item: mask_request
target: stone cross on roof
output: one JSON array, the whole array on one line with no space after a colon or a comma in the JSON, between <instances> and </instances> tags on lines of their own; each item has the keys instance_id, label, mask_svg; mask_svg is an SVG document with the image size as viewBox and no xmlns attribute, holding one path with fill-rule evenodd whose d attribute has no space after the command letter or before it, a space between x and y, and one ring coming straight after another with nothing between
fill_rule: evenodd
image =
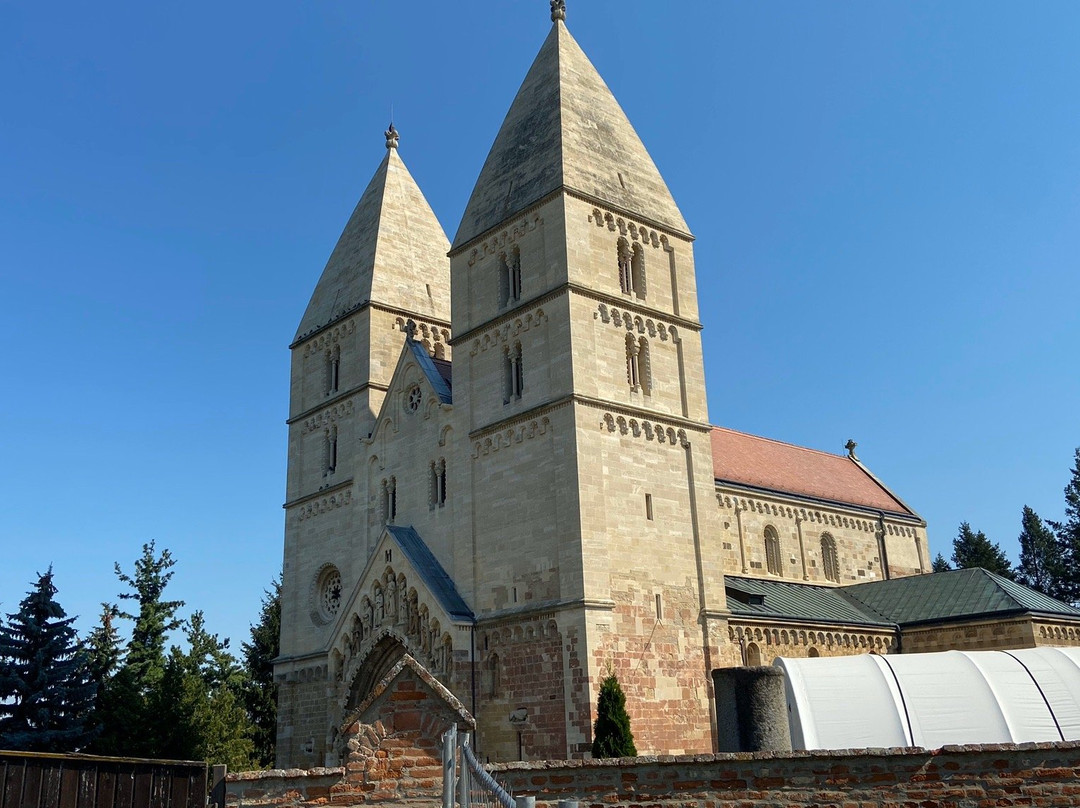
<instances>
[{"instance_id":1,"label":"stone cross on roof","mask_svg":"<svg viewBox=\"0 0 1080 808\"><path fill-rule=\"evenodd\" d=\"M391 120L388 130L384 134L386 138L386 149L394 149L398 148L399 142L399 134Z\"/></svg>"},{"instance_id":2,"label":"stone cross on roof","mask_svg":"<svg viewBox=\"0 0 1080 808\"><path fill-rule=\"evenodd\" d=\"M550 0L551 14L552 23L559 20L565 21L566 17L566 5L565 0Z\"/></svg>"},{"instance_id":3,"label":"stone cross on roof","mask_svg":"<svg viewBox=\"0 0 1080 808\"><path fill-rule=\"evenodd\" d=\"M849 439L846 444L844 448L848 451L848 457L854 460L858 460L855 450L858 444L853 439Z\"/></svg>"}]
</instances>

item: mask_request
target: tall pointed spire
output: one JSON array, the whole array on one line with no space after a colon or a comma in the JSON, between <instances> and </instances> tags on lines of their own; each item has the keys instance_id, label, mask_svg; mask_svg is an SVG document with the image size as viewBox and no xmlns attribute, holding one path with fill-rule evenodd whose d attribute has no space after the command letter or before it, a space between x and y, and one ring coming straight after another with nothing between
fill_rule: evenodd
<instances>
[{"instance_id":1,"label":"tall pointed spire","mask_svg":"<svg viewBox=\"0 0 1080 808\"><path fill-rule=\"evenodd\" d=\"M565 3L556 0L551 4L553 25L509 109L476 183L454 240L456 248L487 231L548 194L562 187L687 235L690 231L656 166L610 90L565 26Z\"/></svg>"},{"instance_id":2,"label":"tall pointed spire","mask_svg":"<svg viewBox=\"0 0 1080 808\"><path fill-rule=\"evenodd\" d=\"M432 210L398 153L399 133L392 122L385 134L387 152L356 206L329 259L306 309L295 338L299 340L368 302L445 321L450 319L448 240Z\"/></svg>"}]
</instances>

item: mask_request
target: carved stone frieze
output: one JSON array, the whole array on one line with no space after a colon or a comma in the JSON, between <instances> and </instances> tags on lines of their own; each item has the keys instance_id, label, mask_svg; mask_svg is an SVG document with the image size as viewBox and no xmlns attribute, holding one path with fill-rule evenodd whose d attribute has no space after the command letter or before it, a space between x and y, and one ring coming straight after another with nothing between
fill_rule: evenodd
<instances>
[{"instance_id":1,"label":"carved stone frieze","mask_svg":"<svg viewBox=\"0 0 1080 808\"><path fill-rule=\"evenodd\" d=\"M600 302L594 315L594 319L599 319L606 324L611 324L617 328L624 328L628 331L659 338L663 341L670 339L677 344L680 340L676 327L650 317L644 317L636 313L623 310Z\"/></svg>"},{"instance_id":2,"label":"carved stone frieze","mask_svg":"<svg viewBox=\"0 0 1080 808\"><path fill-rule=\"evenodd\" d=\"M505 343L511 339L547 321L548 317L542 308L541 308L501 323L474 340L469 354L474 356L478 353Z\"/></svg>"},{"instance_id":3,"label":"carved stone frieze","mask_svg":"<svg viewBox=\"0 0 1080 808\"><path fill-rule=\"evenodd\" d=\"M535 215L531 218L525 217L485 240L471 251L467 265L472 266L479 260L487 256L496 254L509 244L513 244L526 234L535 230L545 222L541 216Z\"/></svg>"},{"instance_id":4,"label":"carved stone frieze","mask_svg":"<svg viewBox=\"0 0 1080 808\"><path fill-rule=\"evenodd\" d=\"M307 501L297 509L297 521L303 521L350 504L352 499L352 489L347 489Z\"/></svg>"},{"instance_id":5,"label":"carved stone frieze","mask_svg":"<svg viewBox=\"0 0 1080 808\"><path fill-rule=\"evenodd\" d=\"M330 329L324 331L315 338L306 343L304 347L304 358L339 343L344 337L353 335L356 330L355 319L350 319Z\"/></svg>"},{"instance_id":6,"label":"carved stone frieze","mask_svg":"<svg viewBox=\"0 0 1080 808\"><path fill-rule=\"evenodd\" d=\"M487 455L509 446L539 436L546 435L551 428L551 421L546 416L536 419L528 420L500 430L475 443L472 455L474 459L482 455Z\"/></svg>"},{"instance_id":7,"label":"carved stone frieze","mask_svg":"<svg viewBox=\"0 0 1080 808\"><path fill-rule=\"evenodd\" d=\"M796 508L748 496L731 496L718 491L717 498L718 507L725 510L751 512L782 517L841 528L846 528L873 534L878 528L877 521L847 516L818 509ZM893 535L915 538L917 534L916 528L905 525L887 524L887 532Z\"/></svg>"},{"instance_id":8,"label":"carved stone frieze","mask_svg":"<svg viewBox=\"0 0 1080 808\"><path fill-rule=\"evenodd\" d=\"M685 448L689 446L689 440L684 428L679 429L649 420L614 414L609 412L603 415L601 421L601 429L605 429L610 433L617 432L621 435L627 435L663 444Z\"/></svg>"},{"instance_id":9,"label":"carved stone frieze","mask_svg":"<svg viewBox=\"0 0 1080 808\"><path fill-rule=\"evenodd\" d=\"M612 232L617 232L632 239L656 248L669 246L667 236L655 230L608 211L603 211L595 206L587 219L598 227L605 227Z\"/></svg>"},{"instance_id":10,"label":"carved stone frieze","mask_svg":"<svg viewBox=\"0 0 1080 808\"><path fill-rule=\"evenodd\" d=\"M354 402L350 399L334 405L306 419L303 423L301 434L305 435L311 432L316 431L353 415L354 409Z\"/></svg>"}]
</instances>

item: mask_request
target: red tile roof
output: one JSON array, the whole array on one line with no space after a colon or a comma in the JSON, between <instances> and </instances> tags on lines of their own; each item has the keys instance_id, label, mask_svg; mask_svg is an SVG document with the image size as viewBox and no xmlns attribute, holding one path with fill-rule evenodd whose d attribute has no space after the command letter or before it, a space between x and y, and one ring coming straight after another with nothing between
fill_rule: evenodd
<instances>
[{"instance_id":1,"label":"red tile roof","mask_svg":"<svg viewBox=\"0 0 1080 808\"><path fill-rule=\"evenodd\" d=\"M911 515L916 515L891 493L858 463L843 455L835 455L714 426L712 433L712 453L715 478L720 481L855 505L880 510Z\"/></svg>"}]
</instances>

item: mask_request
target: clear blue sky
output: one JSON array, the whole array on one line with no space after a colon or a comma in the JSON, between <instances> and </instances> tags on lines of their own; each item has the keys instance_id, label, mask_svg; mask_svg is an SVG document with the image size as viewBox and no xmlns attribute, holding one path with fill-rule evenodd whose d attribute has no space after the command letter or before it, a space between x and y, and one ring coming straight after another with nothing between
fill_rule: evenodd
<instances>
[{"instance_id":1,"label":"clear blue sky","mask_svg":"<svg viewBox=\"0 0 1080 808\"><path fill-rule=\"evenodd\" d=\"M86 630L119 588L112 562L130 569L143 541L154 539L179 559L170 594L206 611L209 627L240 642L282 557L289 342L335 239L380 159L392 104L404 158L451 238L493 136L549 27L547 1L279 3L0 3L0 332L6 352L0 399L0 611L13 611L36 573L53 563L62 602ZM928 520L932 550L949 554L958 523L967 519L1014 555L1022 505L1059 519L1074 446L1080 445L1080 58L1080 3L762 3L569 0L568 25L636 124L695 234L712 422L837 453L853 437L865 462Z\"/></svg>"}]
</instances>

